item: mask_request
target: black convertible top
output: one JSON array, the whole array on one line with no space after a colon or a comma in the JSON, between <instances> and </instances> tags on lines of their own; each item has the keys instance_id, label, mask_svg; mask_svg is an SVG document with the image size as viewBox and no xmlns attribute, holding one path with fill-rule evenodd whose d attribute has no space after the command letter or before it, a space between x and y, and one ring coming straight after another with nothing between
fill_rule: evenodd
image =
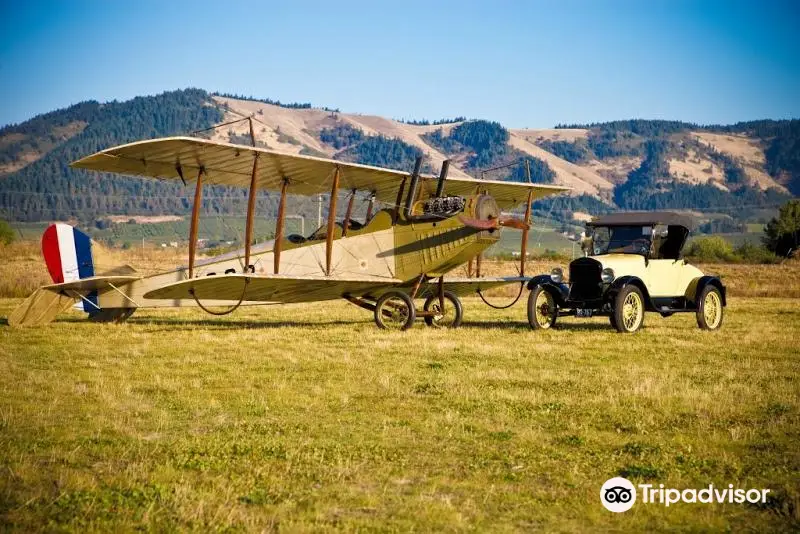
<instances>
[{"instance_id":1,"label":"black convertible top","mask_svg":"<svg viewBox=\"0 0 800 534\"><path fill-rule=\"evenodd\" d=\"M681 226L691 231L693 225L693 218L673 212L661 211L653 211L651 212L620 212L601 216L596 218L586 225L591 226L643 226L659 224L670 226Z\"/></svg>"}]
</instances>

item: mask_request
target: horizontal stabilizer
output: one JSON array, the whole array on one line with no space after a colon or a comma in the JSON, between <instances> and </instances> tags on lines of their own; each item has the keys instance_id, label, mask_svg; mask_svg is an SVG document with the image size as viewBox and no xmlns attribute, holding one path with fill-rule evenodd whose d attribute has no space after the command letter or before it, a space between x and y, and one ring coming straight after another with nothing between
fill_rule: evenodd
<instances>
[{"instance_id":1,"label":"horizontal stabilizer","mask_svg":"<svg viewBox=\"0 0 800 534\"><path fill-rule=\"evenodd\" d=\"M85 292L110 290L114 287L120 287L142 278L141 276L121 275L116 276L99 276L81 279L69 282L44 286L43 289L54 291L68 291Z\"/></svg>"}]
</instances>

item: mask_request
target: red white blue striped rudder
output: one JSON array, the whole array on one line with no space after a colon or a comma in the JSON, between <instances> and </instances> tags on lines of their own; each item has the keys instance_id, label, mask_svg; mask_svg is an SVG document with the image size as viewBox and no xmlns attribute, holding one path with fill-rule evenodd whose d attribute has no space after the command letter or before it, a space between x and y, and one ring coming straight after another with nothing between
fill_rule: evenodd
<instances>
[{"instance_id":1,"label":"red white blue striped rudder","mask_svg":"<svg viewBox=\"0 0 800 534\"><path fill-rule=\"evenodd\" d=\"M62 223L54 223L45 230L42 239L42 251L49 272L53 282L57 284L91 277L95 275L92 252L92 242L88 235L69 225ZM97 291L88 294L83 301L83 310L90 313L98 311L97 304Z\"/></svg>"}]
</instances>

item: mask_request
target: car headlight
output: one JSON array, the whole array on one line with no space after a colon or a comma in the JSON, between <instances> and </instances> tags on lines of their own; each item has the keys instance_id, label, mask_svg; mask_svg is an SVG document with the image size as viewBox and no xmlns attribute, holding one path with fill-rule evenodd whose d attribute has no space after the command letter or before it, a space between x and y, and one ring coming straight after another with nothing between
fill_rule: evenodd
<instances>
[{"instance_id":1,"label":"car headlight","mask_svg":"<svg viewBox=\"0 0 800 534\"><path fill-rule=\"evenodd\" d=\"M551 280L555 283L561 283L563 280L563 272L561 268L556 267L551 270L550 276Z\"/></svg>"},{"instance_id":2,"label":"car headlight","mask_svg":"<svg viewBox=\"0 0 800 534\"><path fill-rule=\"evenodd\" d=\"M601 273L601 279L603 283L609 284L615 280L615 274L612 268L604 268Z\"/></svg>"}]
</instances>

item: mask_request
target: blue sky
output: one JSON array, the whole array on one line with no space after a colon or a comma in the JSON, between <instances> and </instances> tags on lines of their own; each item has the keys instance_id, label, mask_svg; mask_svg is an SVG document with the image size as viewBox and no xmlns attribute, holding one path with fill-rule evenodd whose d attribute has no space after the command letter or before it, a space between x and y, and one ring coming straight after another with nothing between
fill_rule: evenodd
<instances>
[{"instance_id":1,"label":"blue sky","mask_svg":"<svg viewBox=\"0 0 800 534\"><path fill-rule=\"evenodd\" d=\"M800 2L684 1L455 1L287 2L187 1L27 2L0 0L0 124L22 121L38 114L85 100L121 100L176 88L193 87L336 107L343 111L403 118L438 118L462 115L499 121L508 127L548 127L555 124L633 118L677 119L703 123L727 123L750 119L800 117Z\"/></svg>"}]
</instances>

